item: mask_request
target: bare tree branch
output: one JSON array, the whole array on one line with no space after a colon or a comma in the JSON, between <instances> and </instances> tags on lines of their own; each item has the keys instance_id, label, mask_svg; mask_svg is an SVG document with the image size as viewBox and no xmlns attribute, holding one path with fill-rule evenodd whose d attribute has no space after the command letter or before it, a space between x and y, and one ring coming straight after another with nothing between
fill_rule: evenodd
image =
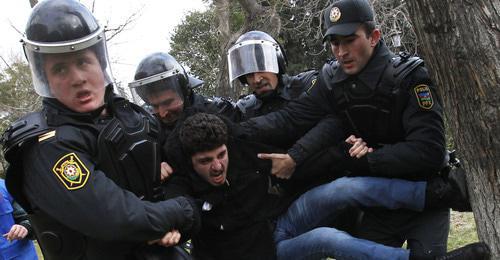
<instances>
[{"instance_id":1,"label":"bare tree branch","mask_svg":"<svg viewBox=\"0 0 500 260\"><path fill-rule=\"evenodd\" d=\"M109 41L115 37L117 35L126 29L128 25L135 21L142 11L142 8L136 12L132 13L131 15L127 17L125 21L114 28L108 28L110 27L106 26L105 32L107 32L110 34L106 36L107 41Z\"/></svg>"},{"instance_id":2,"label":"bare tree branch","mask_svg":"<svg viewBox=\"0 0 500 260\"><path fill-rule=\"evenodd\" d=\"M33 8L38 2L38 0L29 0L30 4L30 7Z\"/></svg>"},{"instance_id":3,"label":"bare tree branch","mask_svg":"<svg viewBox=\"0 0 500 260\"><path fill-rule=\"evenodd\" d=\"M256 17L263 12L264 12L264 8L259 4L258 4L256 0L238 0L238 1L249 17L254 18Z\"/></svg>"},{"instance_id":4,"label":"bare tree branch","mask_svg":"<svg viewBox=\"0 0 500 260\"><path fill-rule=\"evenodd\" d=\"M4 57L0 55L1 60L2 60L7 67L8 69L12 70L12 66L11 68L10 64L8 64L4 58L2 58Z\"/></svg>"},{"instance_id":5,"label":"bare tree branch","mask_svg":"<svg viewBox=\"0 0 500 260\"><path fill-rule=\"evenodd\" d=\"M22 37L24 36L23 32L22 32L18 29L9 21L11 29L12 28L13 29Z\"/></svg>"}]
</instances>

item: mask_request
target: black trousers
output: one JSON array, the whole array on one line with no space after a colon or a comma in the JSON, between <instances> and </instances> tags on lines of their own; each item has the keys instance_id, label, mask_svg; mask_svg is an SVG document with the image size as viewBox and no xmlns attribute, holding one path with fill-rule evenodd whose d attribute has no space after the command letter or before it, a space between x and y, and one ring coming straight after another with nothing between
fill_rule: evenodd
<instances>
[{"instance_id":1,"label":"black trousers","mask_svg":"<svg viewBox=\"0 0 500 260\"><path fill-rule=\"evenodd\" d=\"M422 256L437 256L446 253L447 249L447 244L450 222L450 209L429 210L421 212L416 212L408 210L367 209L365 209L363 216L355 231L357 237L369 240L389 246L396 247L401 247L405 241L412 254Z\"/></svg>"}]
</instances>

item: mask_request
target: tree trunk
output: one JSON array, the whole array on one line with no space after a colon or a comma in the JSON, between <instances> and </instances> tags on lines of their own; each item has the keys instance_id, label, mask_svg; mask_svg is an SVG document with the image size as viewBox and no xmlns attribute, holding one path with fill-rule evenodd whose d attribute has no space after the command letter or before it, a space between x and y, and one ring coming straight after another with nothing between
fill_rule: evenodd
<instances>
[{"instance_id":1,"label":"tree trunk","mask_svg":"<svg viewBox=\"0 0 500 260\"><path fill-rule=\"evenodd\" d=\"M228 48L227 44L229 40L230 36L230 24L229 26L230 18L230 7L229 9L230 1L228 0L214 0L216 11L217 23L218 25L219 41L221 44L219 48L220 58L218 69L219 67L219 72L217 76L217 82L219 82L218 86L216 86L216 96L230 97L231 96L228 78L228 73L227 58L226 53Z\"/></svg>"},{"instance_id":2,"label":"tree trunk","mask_svg":"<svg viewBox=\"0 0 500 260\"><path fill-rule=\"evenodd\" d=\"M444 99L444 104L448 122L457 149L464 162L464 166L468 173L467 177L479 238L487 243L492 251L492 259L500 259L500 110L500 88L499 84L500 74L500 2L496 0L463 0L447 1L425 0L406 0L419 43L421 52Z\"/></svg>"}]
</instances>

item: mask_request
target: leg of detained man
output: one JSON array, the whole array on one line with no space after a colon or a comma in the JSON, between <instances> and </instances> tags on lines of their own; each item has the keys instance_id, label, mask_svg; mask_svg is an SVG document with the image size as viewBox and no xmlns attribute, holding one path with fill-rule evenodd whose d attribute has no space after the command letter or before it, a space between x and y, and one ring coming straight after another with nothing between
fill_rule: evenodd
<instances>
[{"instance_id":1,"label":"leg of detained man","mask_svg":"<svg viewBox=\"0 0 500 260\"><path fill-rule=\"evenodd\" d=\"M349 178L345 177L312 189L304 194L291 204L287 212L279 217L274 235L277 243L282 240L289 239L299 235L324 224L329 223L340 213L347 208L358 207L383 207L391 209L405 208L418 211L422 210L424 205L426 182L414 182L396 179L392 179L369 177L363 177Z\"/></svg>"},{"instance_id":2,"label":"leg of detained man","mask_svg":"<svg viewBox=\"0 0 500 260\"><path fill-rule=\"evenodd\" d=\"M409 251L405 249L389 247L366 240L360 239L353 237L347 233L333 228L325 227L320 227L307 232L293 238L281 241L276 246L278 259L321 259L329 257L333 257L338 260L345 259L381 259L379 260L391 259L396 260L409 258Z\"/></svg>"}]
</instances>

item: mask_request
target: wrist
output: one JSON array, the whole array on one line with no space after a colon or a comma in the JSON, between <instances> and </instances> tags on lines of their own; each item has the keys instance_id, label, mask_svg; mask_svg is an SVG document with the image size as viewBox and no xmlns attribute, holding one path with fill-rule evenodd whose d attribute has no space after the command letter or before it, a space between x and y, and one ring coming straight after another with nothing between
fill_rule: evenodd
<instances>
[{"instance_id":1,"label":"wrist","mask_svg":"<svg viewBox=\"0 0 500 260\"><path fill-rule=\"evenodd\" d=\"M297 165L301 164L304 160L304 152L301 146L296 144L297 145L295 145L287 151L288 156L292 159L295 165Z\"/></svg>"}]
</instances>

